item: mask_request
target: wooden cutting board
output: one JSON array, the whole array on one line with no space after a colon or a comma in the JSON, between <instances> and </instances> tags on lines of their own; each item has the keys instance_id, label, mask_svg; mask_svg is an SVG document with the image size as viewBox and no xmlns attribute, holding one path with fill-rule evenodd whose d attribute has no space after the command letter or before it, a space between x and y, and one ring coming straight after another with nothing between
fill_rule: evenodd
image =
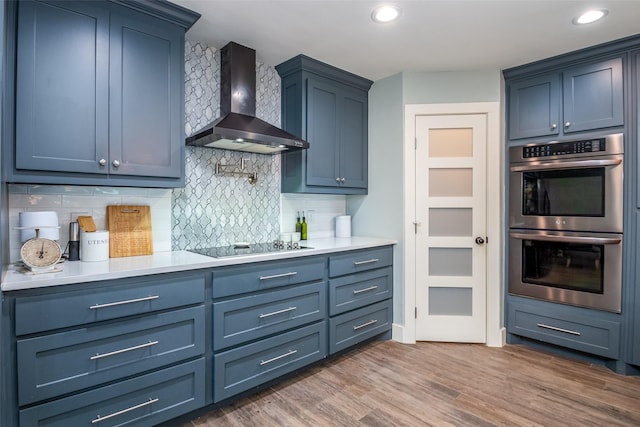
<instances>
[{"instance_id":1,"label":"wooden cutting board","mask_svg":"<svg viewBox=\"0 0 640 427\"><path fill-rule=\"evenodd\" d=\"M109 232L109 249L110 257L122 257L154 254L153 253L151 214L149 206L128 205L109 205L107 208L107 221Z\"/></svg>"}]
</instances>

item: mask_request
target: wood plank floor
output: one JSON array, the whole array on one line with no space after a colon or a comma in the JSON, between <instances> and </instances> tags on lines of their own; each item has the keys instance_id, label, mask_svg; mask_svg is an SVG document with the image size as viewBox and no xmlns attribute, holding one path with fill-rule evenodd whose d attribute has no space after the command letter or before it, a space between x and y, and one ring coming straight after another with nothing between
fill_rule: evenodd
<instances>
[{"instance_id":1,"label":"wood plank floor","mask_svg":"<svg viewBox=\"0 0 640 427\"><path fill-rule=\"evenodd\" d=\"M193 420L181 427L257 426L487 426L640 426L640 377L625 377L602 367L566 359L521 346L510 345L503 348L492 348L477 344L421 343L410 345L389 341L377 341L317 366L301 374L254 395Z\"/></svg>"}]
</instances>

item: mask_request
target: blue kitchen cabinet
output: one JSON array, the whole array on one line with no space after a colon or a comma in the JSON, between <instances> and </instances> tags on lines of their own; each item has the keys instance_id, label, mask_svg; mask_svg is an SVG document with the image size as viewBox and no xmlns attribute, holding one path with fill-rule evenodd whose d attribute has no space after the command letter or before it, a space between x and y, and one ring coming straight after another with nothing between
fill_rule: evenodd
<instances>
[{"instance_id":1,"label":"blue kitchen cabinet","mask_svg":"<svg viewBox=\"0 0 640 427\"><path fill-rule=\"evenodd\" d=\"M211 273L213 306L212 310L213 372L213 401L219 402L310 364L327 356L327 258L315 256L216 268Z\"/></svg>"},{"instance_id":2,"label":"blue kitchen cabinet","mask_svg":"<svg viewBox=\"0 0 640 427\"><path fill-rule=\"evenodd\" d=\"M513 140L534 137L555 136L624 125L623 62L622 57L615 57L552 72L507 82L509 138Z\"/></svg>"},{"instance_id":3,"label":"blue kitchen cabinet","mask_svg":"<svg viewBox=\"0 0 640 427\"><path fill-rule=\"evenodd\" d=\"M392 323L392 278L393 248L389 246L378 248L347 252L333 255L329 257L329 353L333 354L346 349L358 343L374 337L386 334L390 335Z\"/></svg>"},{"instance_id":4,"label":"blue kitchen cabinet","mask_svg":"<svg viewBox=\"0 0 640 427\"><path fill-rule=\"evenodd\" d=\"M373 82L302 55L301 54L275 67L282 79L282 128L308 141L311 145L308 150L286 153L282 154L282 191L294 193L360 194L366 194L368 182L368 91Z\"/></svg>"},{"instance_id":5,"label":"blue kitchen cabinet","mask_svg":"<svg viewBox=\"0 0 640 427\"><path fill-rule=\"evenodd\" d=\"M617 314L602 312L576 307L521 298L511 297L507 309L507 332L516 336L525 337L544 342L615 360L620 357L621 331L621 322Z\"/></svg>"},{"instance_id":6,"label":"blue kitchen cabinet","mask_svg":"<svg viewBox=\"0 0 640 427\"><path fill-rule=\"evenodd\" d=\"M13 367L5 367L6 380L15 385L3 397L3 402L12 404L15 412L4 417L7 423L24 427L40 425L89 425L104 421L108 425L131 425L151 426L202 407L207 403L206 332L207 306L205 302L205 273L196 271L137 277L5 293L3 308L12 314L11 323L12 337L4 354L13 354Z\"/></svg>"},{"instance_id":7,"label":"blue kitchen cabinet","mask_svg":"<svg viewBox=\"0 0 640 427\"><path fill-rule=\"evenodd\" d=\"M17 20L15 140L15 163L8 166L8 181L71 184L110 185L128 185L162 187L182 186L184 179L184 146L183 142L184 102L184 33L198 16L168 4L158 4L152 15L138 11L147 9L132 2L126 7L109 2L26 1L18 3Z\"/></svg>"}]
</instances>

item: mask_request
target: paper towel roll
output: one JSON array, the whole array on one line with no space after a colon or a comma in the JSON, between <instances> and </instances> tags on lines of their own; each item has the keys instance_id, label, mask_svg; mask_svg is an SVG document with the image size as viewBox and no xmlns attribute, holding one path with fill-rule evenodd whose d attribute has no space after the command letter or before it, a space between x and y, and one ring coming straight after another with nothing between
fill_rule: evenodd
<instances>
[{"instance_id":1,"label":"paper towel roll","mask_svg":"<svg viewBox=\"0 0 640 427\"><path fill-rule=\"evenodd\" d=\"M59 228L54 228L59 226L57 212L53 211L29 211L25 212L19 212L19 227L28 227L31 229L24 229L20 230L20 238L23 243L36 236L35 228L42 227L39 232L39 237L55 240L59 240ZM46 227L53 227L51 228L44 228Z\"/></svg>"},{"instance_id":2,"label":"paper towel roll","mask_svg":"<svg viewBox=\"0 0 640 427\"><path fill-rule=\"evenodd\" d=\"M347 215L342 216L337 216L335 226L335 236L339 238L351 237L351 216Z\"/></svg>"}]
</instances>

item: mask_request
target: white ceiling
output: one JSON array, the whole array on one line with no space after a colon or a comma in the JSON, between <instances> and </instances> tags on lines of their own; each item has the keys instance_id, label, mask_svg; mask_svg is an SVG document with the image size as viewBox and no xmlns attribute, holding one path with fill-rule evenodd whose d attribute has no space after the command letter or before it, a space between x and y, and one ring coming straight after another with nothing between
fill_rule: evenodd
<instances>
[{"instance_id":1,"label":"white ceiling","mask_svg":"<svg viewBox=\"0 0 640 427\"><path fill-rule=\"evenodd\" d=\"M276 65L300 53L368 78L374 81L402 71L421 72L482 69L504 69L578 49L640 33L640 0L609 1L603 0L398 0L389 2L402 7L401 20L391 24L374 24L370 17L373 8L385 1L355 0L171 0L178 4L200 13L202 17L187 33L187 38L219 48L231 41L256 49L258 61L270 65ZM585 26L572 25L572 18L592 6L607 8L610 12L604 20Z\"/></svg>"}]
</instances>

